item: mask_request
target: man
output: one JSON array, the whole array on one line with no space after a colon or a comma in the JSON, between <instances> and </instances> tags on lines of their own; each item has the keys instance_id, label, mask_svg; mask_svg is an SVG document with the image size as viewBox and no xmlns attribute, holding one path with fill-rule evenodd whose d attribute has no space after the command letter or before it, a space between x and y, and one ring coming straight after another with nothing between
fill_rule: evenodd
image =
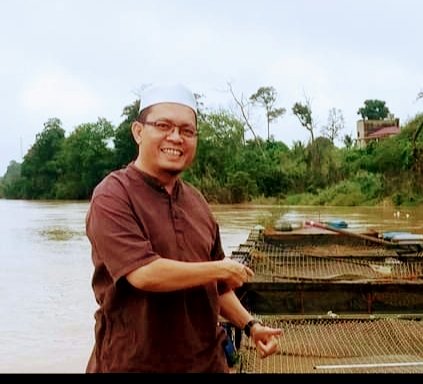
<instances>
[{"instance_id":1,"label":"man","mask_svg":"<svg viewBox=\"0 0 423 384\"><path fill-rule=\"evenodd\" d=\"M92 285L99 307L95 314L95 345L87 367L87 372L229 372L224 353L225 330L219 325L219 315L241 328L245 328L253 339L262 358L272 354L278 349L275 337L281 334L281 330L264 326L255 320L241 304L233 290L253 276L253 270L224 256L218 226L202 194L178 177L194 160L198 140L196 100L191 92L182 85L150 87L142 96L139 116L132 126L132 134L140 150L136 160L123 169L112 172L94 190L86 220L86 232L91 243L94 268Z\"/></svg>"}]
</instances>

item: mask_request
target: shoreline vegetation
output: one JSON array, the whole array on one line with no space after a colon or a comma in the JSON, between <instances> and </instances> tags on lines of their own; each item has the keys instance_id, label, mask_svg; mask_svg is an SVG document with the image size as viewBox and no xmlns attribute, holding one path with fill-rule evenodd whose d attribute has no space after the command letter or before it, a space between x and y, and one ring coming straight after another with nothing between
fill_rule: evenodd
<instances>
[{"instance_id":1,"label":"shoreline vegetation","mask_svg":"<svg viewBox=\"0 0 423 384\"><path fill-rule=\"evenodd\" d=\"M395 209L400 207L403 208L423 208L423 200L410 203L411 202L400 204L395 204L391 197L387 197L382 200L374 202L354 205L338 204L339 205L323 204L315 204L304 202L300 202L296 204L289 203L290 199L289 196L286 200L281 200L277 198L271 197L263 198L265 197L259 197L251 200L251 201L241 203L239 204L264 205L296 206L325 207L349 207L353 206L362 207L373 207L388 208Z\"/></svg>"},{"instance_id":2,"label":"shoreline vegetation","mask_svg":"<svg viewBox=\"0 0 423 384\"><path fill-rule=\"evenodd\" d=\"M254 202L271 202L284 205L337 206L379 206L411 207L423 205L423 113L419 114L402 126L399 133L394 136L368 142L364 147L353 141L348 135L344 137L343 146L335 146L335 137L321 136L316 137L312 134L308 143L296 142L290 147L269 134L267 140L255 135L252 139L247 138L248 125L229 111L222 110L215 112L200 111L198 123L199 133L197 155L193 165L183 173L182 177L201 191L210 203L231 204ZM33 145L24 156L22 163L11 161L5 174L0 179L0 198L35 200L89 200L94 188L106 174L131 162L136 157L136 146L131 135L131 124L137 116L139 105L138 100L123 109L124 120L116 127L104 118L99 118L97 122L80 124L67 137L61 121L57 118L48 119Z\"/></svg>"}]
</instances>

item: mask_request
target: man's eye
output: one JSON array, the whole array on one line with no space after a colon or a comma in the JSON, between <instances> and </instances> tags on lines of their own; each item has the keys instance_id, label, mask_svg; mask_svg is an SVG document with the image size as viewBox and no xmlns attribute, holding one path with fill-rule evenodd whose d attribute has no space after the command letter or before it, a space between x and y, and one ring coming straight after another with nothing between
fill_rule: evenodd
<instances>
[{"instance_id":1,"label":"man's eye","mask_svg":"<svg viewBox=\"0 0 423 384\"><path fill-rule=\"evenodd\" d=\"M162 130L167 130L171 129L171 124L166 122L156 122L156 127Z\"/></svg>"},{"instance_id":2,"label":"man's eye","mask_svg":"<svg viewBox=\"0 0 423 384\"><path fill-rule=\"evenodd\" d=\"M192 137L196 135L196 134L195 130L194 130L190 128L183 128L181 132L184 135L188 137Z\"/></svg>"}]
</instances>

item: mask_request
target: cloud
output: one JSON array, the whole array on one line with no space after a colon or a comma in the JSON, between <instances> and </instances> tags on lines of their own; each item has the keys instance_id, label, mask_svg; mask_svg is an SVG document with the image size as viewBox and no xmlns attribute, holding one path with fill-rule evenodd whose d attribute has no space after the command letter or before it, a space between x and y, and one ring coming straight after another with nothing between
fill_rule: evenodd
<instances>
[{"instance_id":1,"label":"cloud","mask_svg":"<svg viewBox=\"0 0 423 384\"><path fill-rule=\"evenodd\" d=\"M71 74L62 69L53 69L39 75L30 82L22 94L22 102L25 109L29 112L34 112L51 117L69 118L82 117L89 114L94 110L100 110L101 102L100 97L79 79Z\"/></svg>"}]
</instances>

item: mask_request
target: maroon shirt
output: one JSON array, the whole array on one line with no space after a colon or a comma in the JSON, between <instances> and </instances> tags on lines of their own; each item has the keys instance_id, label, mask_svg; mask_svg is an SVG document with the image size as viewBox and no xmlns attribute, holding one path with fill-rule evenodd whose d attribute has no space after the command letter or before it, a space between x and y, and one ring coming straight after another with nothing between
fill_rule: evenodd
<instances>
[{"instance_id":1,"label":"maroon shirt","mask_svg":"<svg viewBox=\"0 0 423 384\"><path fill-rule=\"evenodd\" d=\"M225 335L218 323L219 306L218 297L226 288L216 283L170 292L149 292L138 289L129 284L124 276L135 269L147 264L160 257L183 261L194 262L218 260L224 258L218 226L205 200L197 190L179 179L171 195L153 178L137 169L132 162L127 168L110 173L95 189L87 215L86 224L87 235L92 245L92 258L95 268L91 285L100 308L95 312L95 344L86 372L228 372L222 345Z\"/></svg>"}]
</instances>

